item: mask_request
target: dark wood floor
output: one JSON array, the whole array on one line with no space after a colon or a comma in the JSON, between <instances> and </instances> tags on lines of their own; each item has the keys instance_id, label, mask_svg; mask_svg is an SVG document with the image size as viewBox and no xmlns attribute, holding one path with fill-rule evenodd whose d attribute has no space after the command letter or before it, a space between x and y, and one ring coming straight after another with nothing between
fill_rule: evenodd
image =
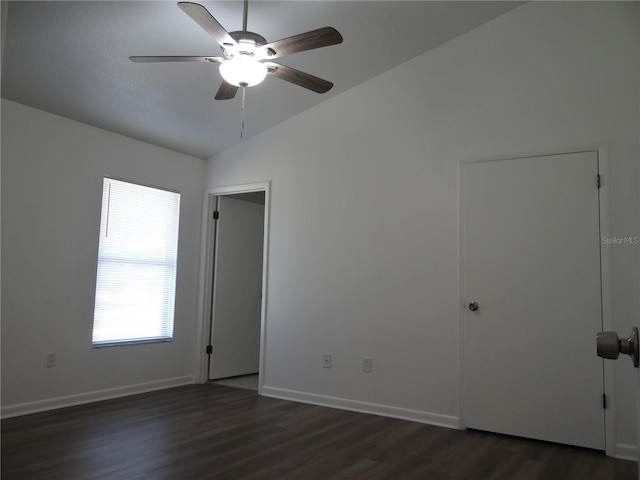
<instances>
[{"instance_id":1,"label":"dark wood floor","mask_svg":"<svg viewBox=\"0 0 640 480\"><path fill-rule=\"evenodd\" d=\"M459 431L386 418L260 397L255 392L217 385L194 385L9 419L2 420L2 479L57 480L85 479L106 480L286 479L301 480L361 479L365 480L458 479L631 480L637 478L637 463L608 458L601 452L470 431Z\"/></svg>"}]
</instances>

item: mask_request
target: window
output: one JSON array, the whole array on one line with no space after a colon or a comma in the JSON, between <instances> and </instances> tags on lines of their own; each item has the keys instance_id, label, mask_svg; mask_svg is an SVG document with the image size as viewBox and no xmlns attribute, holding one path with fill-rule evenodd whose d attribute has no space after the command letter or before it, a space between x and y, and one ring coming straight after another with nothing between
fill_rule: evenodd
<instances>
[{"instance_id":1,"label":"window","mask_svg":"<svg viewBox=\"0 0 640 480\"><path fill-rule=\"evenodd\" d=\"M173 338L173 327L178 235L180 194L169 191L112 179L104 178L103 191L92 342L94 346L169 340Z\"/></svg>"}]
</instances>

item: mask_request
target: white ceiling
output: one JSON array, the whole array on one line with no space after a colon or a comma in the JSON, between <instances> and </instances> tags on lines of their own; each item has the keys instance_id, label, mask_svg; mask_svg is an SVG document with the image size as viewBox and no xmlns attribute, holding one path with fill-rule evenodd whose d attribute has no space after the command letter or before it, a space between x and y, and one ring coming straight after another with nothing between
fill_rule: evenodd
<instances>
[{"instance_id":1,"label":"white ceiling","mask_svg":"<svg viewBox=\"0 0 640 480\"><path fill-rule=\"evenodd\" d=\"M186 55L219 56L220 49L210 36L171 1L14 1L9 3L2 69L2 97L23 104L201 158L207 158L241 141L241 93L234 100L218 101L213 99L221 80L216 63L181 63L135 64L128 60L129 55ZM336 85L330 92L320 95L275 78L268 78L261 84L247 90L244 139L261 132L438 45L482 24L518 6L523 2L490 1L266 1L258 0L249 3L248 28L272 41L325 26L334 26L342 35L345 43L281 58L279 62L331 81ZM242 28L242 1L200 1L229 32Z\"/></svg>"}]
</instances>

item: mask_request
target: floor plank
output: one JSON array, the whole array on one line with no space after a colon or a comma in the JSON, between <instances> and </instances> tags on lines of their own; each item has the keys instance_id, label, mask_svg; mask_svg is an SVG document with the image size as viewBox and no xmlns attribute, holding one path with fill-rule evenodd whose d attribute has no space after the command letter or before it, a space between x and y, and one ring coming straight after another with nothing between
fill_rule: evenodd
<instances>
[{"instance_id":1,"label":"floor plank","mask_svg":"<svg viewBox=\"0 0 640 480\"><path fill-rule=\"evenodd\" d=\"M601 452L474 431L459 431L399 420L261 397L251 390L209 384L188 386L2 420L2 480L59 480L63 479L118 480L274 479L293 480L347 480L426 479L433 480L484 479L551 480L637 480L637 463L608 458Z\"/></svg>"}]
</instances>

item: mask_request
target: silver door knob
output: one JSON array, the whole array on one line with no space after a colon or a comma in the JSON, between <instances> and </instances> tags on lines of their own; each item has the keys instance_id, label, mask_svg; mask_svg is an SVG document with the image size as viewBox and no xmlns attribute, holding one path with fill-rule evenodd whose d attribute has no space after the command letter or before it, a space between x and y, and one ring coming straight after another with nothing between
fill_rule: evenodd
<instances>
[{"instance_id":1,"label":"silver door knob","mask_svg":"<svg viewBox=\"0 0 640 480\"><path fill-rule=\"evenodd\" d=\"M597 356L608 359L617 359L621 353L631 356L634 367L638 368L640 364L640 357L638 335L638 328L633 327L631 336L627 339L619 339L617 333L608 331L597 333Z\"/></svg>"},{"instance_id":2,"label":"silver door knob","mask_svg":"<svg viewBox=\"0 0 640 480\"><path fill-rule=\"evenodd\" d=\"M478 310L479 308L479 306L477 302L473 301L468 305L469 310L474 312Z\"/></svg>"}]
</instances>

